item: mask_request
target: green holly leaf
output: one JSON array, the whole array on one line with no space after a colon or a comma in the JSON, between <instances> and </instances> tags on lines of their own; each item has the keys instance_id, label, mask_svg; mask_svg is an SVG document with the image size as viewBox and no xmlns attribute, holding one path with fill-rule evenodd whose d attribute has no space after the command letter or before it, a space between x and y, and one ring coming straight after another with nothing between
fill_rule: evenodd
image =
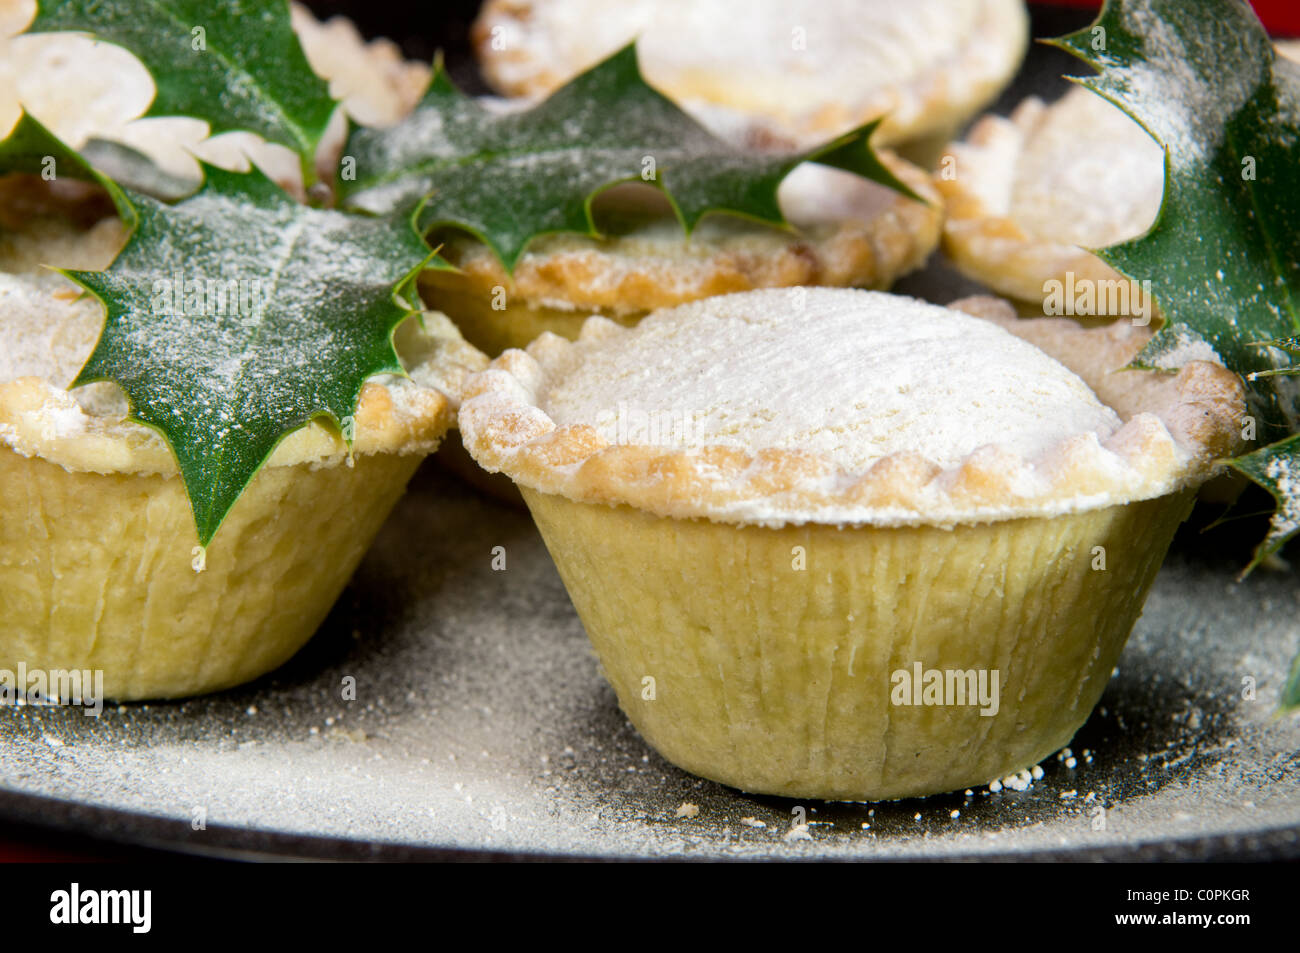
<instances>
[{"instance_id":1,"label":"green holly leaf","mask_svg":"<svg viewBox=\"0 0 1300 953\"><path fill-rule=\"evenodd\" d=\"M1263 441L1280 441L1229 463L1273 493L1279 505L1268 537L1257 550L1252 567L1300 531L1300 482L1293 479L1297 450L1292 435L1300 424L1300 390L1292 382L1291 343L1300 330L1300 66L1277 55L1265 30L1243 0L1108 0L1095 25L1053 42L1098 68L1099 75L1075 80L1126 110L1166 149L1164 200L1157 221L1145 235L1097 252L1127 278L1150 280L1165 323L1135 363L1173 369L1210 348L1247 382L1250 411Z\"/></svg>"},{"instance_id":2,"label":"green holly leaf","mask_svg":"<svg viewBox=\"0 0 1300 953\"><path fill-rule=\"evenodd\" d=\"M725 212L780 226L785 224L775 196L780 181L798 164L811 158L861 174L912 196L878 161L866 144L874 123L808 153L773 156L736 148L716 138L643 80L631 45L580 75L532 110L496 113L457 90L438 63L428 89L413 115L389 129L354 129L345 149L336 186L347 205L382 212L407 208L429 195L417 225L424 231L444 224L465 229L485 243L511 269L532 239L546 233L569 232L598 236L591 205L598 193L617 183L641 180L665 193L687 233L709 212Z\"/></svg>"},{"instance_id":3,"label":"green holly leaf","mask_svg":"<svg viewBox=\"0 0 1300 953\"><path fill-rule=\"evenodd\" d=\"M1293 661L1288 678L1282 692L1281 701L1281 706L1283 710L1291 711L1300 708L1300 654L1298 654Z\"/></svg>"},{"instance_id":4,"label":"green holly leaf","mask_svg":"<svg viewBox=\"0 0 1300 953\"><path fill-rule=\"evenodd\" d=\"M0 142L0 174L18 173L38 176L46 180L55 180L61 177L92 183L105 189L123 220L129 224L133 222L134 210L121 189L113 182L90 165L77 151L70 148L32 116L23 113L6 138Z\"/></svg>"},{"instance_id":5,"label":"green holly leaf","mask_svg":"<svg viewBox=\"0 0 1300 953\"><path fill-rule=\"evenodd\" d=\"M1270 39L1245 2L1231 0L1109 0L1095 25L1054 42L1100 69L1100 75L1077 81L1120 106L1149 131L1166 150L1166 186L1160 216L1147 235L1099 251L1101 257L1128 277L1151 279L1166 323L1154 339L1146 358L1165 356L1187 340L1209 343L1229 367L1244 374L1274 370L1276 358L1257 344L1300 333L1297 305L1300 277L1300 66L1276 55ZM1295 397L1268 385L1254 389L1255 404L1276 436L1300 415Z\"/></svg>"},{"instance_id":6,"label":"green holly leaf","mask_svg":"<svg viewBox=\"0 0 1300 953\"><path fill-rule=\"evenodd\" d=\"M337 424L354 413L363 382L377 373L403 373L391 339L397 325L414 312L400 300L430 254L407 219L367 217L301 206L259 171L237 174L206 166L203 187L173 206L132 194L139 224L113 264L102 272L63 272L102 301L107 311L103 333L73 387L101 380L117 383L128 396L131 418L161 433L175 453L192 507L200 544L207 545L241 492L286 434L323 415Z\"/></svg>"},{"instance_id":7,"label":"green holly leaf","mask_svg":"<svg viewBox=\"0 0 1300 953\"><path fill-rule=\"evenodd\" d=\"M157 90L147 116L190 116L208 121L212 134L245 129L298 152L306 172L310 171L315 152L335 106L325 81L312 71L291 26L287 0L128 0L39 0L39 10L29 32L80 31L124 48L140 59L152 74Z\"/></svg>"},{"instance_id":8,"label":"green holly leaf","mask_svg":"<svg viewBox=\"0 0 1300 953\"><path fill-rule=\"evenodd\" d=\"M1267 536L1257 551L1252 567L1262 559L1275 552L1300 530L1300 433L1229 461L1231 466L1267 490L1273 497L1277 505Z\"/></svg>"}]
</instances>

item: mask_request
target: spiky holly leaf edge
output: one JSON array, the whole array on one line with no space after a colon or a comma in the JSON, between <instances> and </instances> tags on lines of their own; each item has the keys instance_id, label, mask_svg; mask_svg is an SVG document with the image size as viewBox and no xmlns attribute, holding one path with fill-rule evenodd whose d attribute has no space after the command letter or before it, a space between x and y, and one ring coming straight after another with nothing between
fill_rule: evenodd
<instances>
[{"instance_id":1,"label":"spiky holly leaf edge","mask_svg":"<svg viewBox=\"0 0 1300 953\"><path fill-rule=\"evenodd\" d=\"M34 117L23 111L7 136L0 143L0 174L25 174L54 179L64 176L96 185L104 189L124 223L133 228L137 218L136 211L125 191L113 180L96 169L76 150L68 146ZM53 163L53 174L49 176L51 159Z\"/></svg>"},{"instance_id":2,"label":"spiky holly leaf edge","mask_svg":"<svg viewBox=\"0 0 1300 953\"><path fill-rule=\"evenodd\" d=\"M635 183L656 189L666 198L687 239L707 215L726 215L793 232L794 228L781 212L776 197L777 187L792 170L805 162L813 162L845 171L889 188L910 199L930 204L885 167L870 144L870 138L883 120L882 116L809 150L789 154L766 199L766 214L752 214L725 207L709 209L688 217L660 176L649 182L634 174L612 180L586 194L583 203L584 228L537 231L517 250L509 254L494 237L455 219L437 218L432 194L421 195L425 213L412 216L423 236L443 227L464 232L489 248L510 275L531 242L548 235L576 234L595 239L606 238L596 223L594 204L601 194L621 184ZM648 92L680 110L680 106L647 82L641 69L635 40L568 81L556 93L596 71L606 69L629 70ZM441 52L435 57L431 77L415 109L426 108L438 99L473 100L449 78ZM335 190L340 199L339 208L348 208L348 197L384 185L382 180L355 189L336 175ZM385 131L359 127L350 130L343 153L350 152L351 134L383 135ZM683 111L684 120L699 125L693 117ZM542 108L547 102L545 98L528 109ZM385 181L396 181L397 173Z\"/></svg>"},{"instance_id":3,"label":"spiky holly leaf edge","mask_svg":"<svg viewBox=\"0 0 1300 953\"><path fill-rule=\"evenodd\" d=\"M1300 489L1290 494L1284 491L1280 480L1269 472L1270 466L1277 460L1287 461L1290 468L1300 469L1300 434L1293 434L1250 453L1220 462L1243 474L1268 492L1277 503L1268 534L1256 547L1249 563L1238 577L1243 578L1300 533ZM1112 0L1104 0L1103 9L1089 26L1062 37L1043 39L1043 43L1061 49L1099 71L1102 67L1088 55L1089 43L1095 28L1102 27L1112 9ZM1285 711L1300 710L1300 654L1296 654L1280 697L1280 708ZM1260 347L1276 347L1286 352L1292 359L1293 366L1275 372L1288 377L1300 373L1300 365L1296 365L1295 358L1300 351L1300 339L1292 337L1278 340L1255 342ZM1145 127L1124 102L1096 87L1095 78L1066 76L1068 80L1107 100ZM1167 369L1152 365L1150 359L1162 346L1154 340L1146 350L1133 359L1131 367L1162 371ZM1105 248L1090 248L1089 251L1130 279L1141 277L1130 274ZM1164 198L1148 233L1157 228L1164 216ZM1153 135L1164 151L1166 182L1170 175L1170 162L1167 148Z\"/></svg>"},{"instance_id":4,"label":"spiky holly leaf edge","mask_svg":"<svg viewBox=\"0 0 1300 953\"><path fill-rule=\"evenodd\" d=\"M305 113L299 117L286 104L268 94L260 101L244 92L233 108L221 97L199 97L192 112L183 108L186 102L195 99L191 91L179 90L159 81L158 65L163 62L162 52L155 46L140 41L134 24L124 27L122 18L100 12L98 1L81 10L73 0L38 0L35 16L25 33L82 33L127 51L145 67L154 81L154 94L143 116L187 115L206 121L213 136L232 131L248 131L297 154L305 187L315 182L315 154L339 102L330 94L328 82L313 71L292 24L287 0L268 4L262 12L274 19L264 35L274 35L287 45L278 64L296 76L294 93L302 99L296 105ZM150 11L166 17L183 35L170 38L193 40L193 30L204 26L178 21L171 10L152 2ZM230 73L238 72L247 80L253 79L243 66L216 52L207 50L205 31L203 52L220 60ZM257 114L255 123L234 119L231 114L250 111ZM256 82L248 82L243 88L259 88ZM237 11L224 11L222 17Z\"/></svg>"},{"instance_id":5,"label":"spiky holly leaf edge","mask_svg":"<svg viewBox=\"0 0 1300 953\"><path fill-rule=\"evenodd\" d=\"M430 249L425 257L392 287L391 300L399 311L385 333L391 360L358 383L348 402L349 413L355 413L366 382L375 376L390 375L409 378L396 349L395 336L401 326L413 316L423 324L422 308L413 306L410 301L418 301L417 280L423 270L452 267L438 259L436 249ZM207 547L216 536L238 499L284 441L293 434L315 423L326 422L351 453L356 434L342 426L342 420L331 410L321 410L284 429L250 472L236 497L220 510L216 520L201 520L190 498L191 475L182 467L183 482L195 521L196 535L201 546ZM246 173L233 173L200 161L199 165L203 178L199 188L179 201L183 201L203 192L211 176L215 174L228 182L246 180L288 195L280 186L254 165ZM90 272L56 268L59 273L82 288L84 294L98 301L108 319L108 303L89 284L91 276L104 272ZM160 426L137 415L129 394L122 388L128 407L127 419L158 434L165 443L179 467L182 461L166 432ZM69 385L69 389L96 383L118 383L110 377L86 373L98 353L99 340L77 377ZM123 190L127 199L151 201L163 208L171 204L152 199L147 196L134 196L127 190ZM352 215L356 213L337 209L339 214ZM135 239L135 231L133 226L128 242ZM409 222L414 233L413 217Z\"/></svg>"},{"instance_id":6,"label":"spiky holly leaf edge","mask_svg":"<svg viewBox=\"0 0 1300 953\"><path fill-rule=\"evenodd\" d=\"M135 201L152 201L162 206L171 204L132 193L92 167L78 151L68 146L33 117L24 112L7 137L0 141L0 175L12 173L41 175L48 157L55 159L56 175L62 174L103 187L128 230L127 242L134 240L139 217ZM394 337L402 323L414 316L421 320L421 309L412 306L409 299L418 301L416 282L420 273L429 268L450 268L433 250L393 287L392 299L402 314L388 331L388 340L392 353L392 365L378 372L407 376L396 351ZM351 451L354 436L343 429L341 422L332 412L325 411L313 415L300 424L286 429L260 462L245 485L253 479L285 438L316 421L327 421ZM82 289L83 296L93 297L108 314L107 302L82 277L100 273L50 267ZM278 190L284 191L254 166L248 173L228 173L200 162L203 179L198 188L180 201L202 191L211 172L215 171L233 179L249 175ZM158 434L179 464L179 458L165 432L156 425L137 416L129 397L123 391L128 407L127 419ZM200 544L206 546L214 539L228 512L228 508L218 521L207 527L194 523ZM114 383L110 378L86 375L85 371L94 355L93 351L68 389L101 382ZM411 212L409 223L415 233L415 216L421 212L422 204ZM363 381L351 399L354 410L364 385ZM361 214L339 210L343 214Z\"/></svg>"},{"instance_id":7,"label":"spiky holly leaf edge","mask_svg":"<svg viewBox=\"0 0 1300 953\"><path fill-rule=\"evenodd\" d=\"M1286 518L1286 508L1300 506L1300 497L1294 500L1286 499L1274 481L1265 475L1265 467L1271 460L1288 455L1300 465L1300 447L1292 437L1286 437L1248 454L1220 462L1240 472L1269 492L1277 502L1278 509L1268 534L1255 548L1251 560L1242 573L1243 578L1300 533L1300 525ZM1102 69L1088 54L1094 29L1102 27L1112 9L1112 0L1105 0L1102 10L1090 26L1061 37L1044 39L1039 42L1061 49L1092 67ZM1113 246L1086 249L1129 279L1136 279L1110 251L1140 240L1159 226L1164 215L1164 199L1153 223L1143 236ZM1096 77L1065 76L1068 80L1107 100L1146 128L1124 102L1096 86ZM1151 360L1165 347L1174 345L1156 338L1131 362L1130 367L1172 373L1169 368L1159 366ZM1258 347L1275 346L1285 351L1294 358L1297 353L1295 337L1273 341L1255 342ZM1273 372L1280 377L1300 374L1300 365ZM1168 152L1165 148L1165 176L1168 181L1170 170ZM1256 373L1247 379L1268 376ZM1192 336L1196 333L1189 328L1185 331Z\"/></svg>"}]
</instances>

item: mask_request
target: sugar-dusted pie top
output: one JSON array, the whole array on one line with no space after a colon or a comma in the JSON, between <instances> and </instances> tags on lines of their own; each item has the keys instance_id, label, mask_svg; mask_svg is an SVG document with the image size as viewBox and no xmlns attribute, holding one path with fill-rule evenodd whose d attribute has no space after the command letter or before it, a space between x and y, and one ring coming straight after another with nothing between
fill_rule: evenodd
<instances>
[{"instance_id":1,"label":"sugar-dusted pie top","mask_svg":"<svg viewBox=\"0 0 1300 953\"><path fill-rule=\"evenodd\" d=\"M1072 273L1077 281L1117 280L1119 276L1088 251L1141 236L1156 219L1164 191L1163 148L1135 121L1113 103L1083 87L1074 87L1050 105L1032 96L1021 103L1009 118L988 115L975 124L965 141L951 145L934 181L949 208L943 236L945 250L959 268L997 291L1029 302L1045 295L1044 282Z\"/></svg>"},{"instance_id":2,"label":"sugar-dusted pie top","mask_svg":"<svg viewBox=\"0 0 1300 953\"><path fill-rule=\"evenodd\" d=\"M1115 105L1083 87L1073 87L1056 103L1044 109L1029 107L1033 117L1025 115L1023 149L1014 167L1008 212L1034 236L1095 248L1137 237L1150 227L1159 210L1164 184L1163 150L1140 125Z\"/></svg>"},{"instance_id":3,"label":"sugar-dusted pie top","mask_svg":"<svg viewBox=\"0 0 1300 953\"><path fill-rule=\"evenodd\" d=\"M767 525L808 522L888 525L951 524L1070 512L1163 495L1205 479L1217 458L1239 449L1243 394L1239 378L1217 365L1192 361L1176 375L1121 370L1150 333L1138 328L1084 330L1071 322L1018 321L1005 303L977 298L955 310L883 293L841 289L795 288L733 294L654 313L630 330L602 318L589 318L577 343L545 333L524 351L509 350L467 381L459 419L466 446L480 464L529 488L581 501L628 504L659 515Z\"/></svg>"},{"instance_id":4,"label":"sugar-dusted pie top","mask_svg":"<svg viewBox=\"0 0 1300 953\"><path fill-rule=\"evenodd\" d=\"M955 466L980 446L997 444L1022 456L1035 457L1069 435L1089 431L1108 438L1123 423L1074 373L1038 349L984 320L921 301L878 292L833 293L817 289L792 289L778 294L729 296L656 313L630 333L601 336L577 345L578 366L537 391L539 403L558 425L591 424L613 441L621 411L624 433L635 423L634 437L684 449L718 445L754 452L766 448L816 452L846 471L862 472L884 457L909 450L944 468Z\"/></svg>"},{"instance_id":5,"label":"sugar-dusted pie top","mask_svg":"<svg viewBox=\"0 0 1300 953\"><path fill-rule=\"evenodd\" d=\"M508 95L545 94L636 38L643 70L649 80L713 127L726 126L727 113L765 117L798 141L829 138L887 112L880 140L890 142L928 132L976 111L1013 74L1026 44L1027 22L1022 0L803 0L754 0L742 4L720 0L488 0L474 28L474 40L488 80Z\"/></svg>"}]
</instances>

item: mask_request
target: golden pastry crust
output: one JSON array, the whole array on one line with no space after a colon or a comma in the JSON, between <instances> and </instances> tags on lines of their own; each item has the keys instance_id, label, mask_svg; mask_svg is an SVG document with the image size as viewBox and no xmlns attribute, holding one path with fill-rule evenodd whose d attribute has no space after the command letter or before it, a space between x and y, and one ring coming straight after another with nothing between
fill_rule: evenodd
<instances>
[{"instance_id":1,"label":"golden pastry crust","mask_svg":"<svg viewBox=\"0 0 1300 953\"><path fill-rule=\"evenodd\" d=\"M1101 696L1177 526L1188 514L1191 493L1044 519L1008 520L947 530L936 526L843 528L816 524L769 529L660 518L626 506L595 506L524 490L528 505L623 710L644 738L668 760L691 772L751 792L791 797L872 801L923 795L980 785L1035 764L1068 744ZM964 705L899 705L891 696L892 675L922 659L928 669L998 673L1001 703L993 718ZM1109 571L1096 571L1097 551L1110 554ZM807 557L807 572L791 566L796 553Z\"/></svg>"},{"instance_id":2,"label":"golden pastry crust","mask_svg":"<svg viewBox=\"0 0 1300 953\"><path fill-rule=\"evenodd\" d=\"M1181 444L1198 447L1211 458L1226 458L1244 448L1239 428L1245 393L1240 378L1217 363L1193 360L1175 373L1122 370L1154 336L1152 330L1121 321L1090 329L1066 318L1021 319L1004 301L987 297L962 299L949 305L993 322L1066 364L1109 406L1127 421L1145 412L1157 415Z\"/></svg>"},{"instance_id":3,"label":"golden pastry crust","mask_svg":"<svg viewBox=\"0 0 1300 953\"><path fill-rule=\"evenodd\" d=\"M950 145L933 179L947 206L942 242L943 251L959 270L1005 296L1042 305L1050 281L1106 288L1110 282L1129 282L1082 244L1096 248L1139 236L1152 223L1159 205L1163 169L1160 147L1117 108L1084 88L1075 88L1050 106L1032 97L1021 103L1009 118L986 116L974 126L964 141ZM1142 192L1142 202L1117 202L1124 210L1109 209L1097 198L1108 193L1101 184L1091 200L1060 186L1089 172L1083 162L1102 163L1116 169L1129 168L1134 188ZM1062 134L1068 129L1092 131L1090 142L1106 144L1104 153L1083 144L1072 154ZM1035 167L1025 160L1046 139L1054 137L1053 152ZM1129 298L1124 316L1141 315L1145 303L1139 287L1135 300ZM1054 203L1052 214L1033 212ZM1077 223L1061 222L1072 214Z\"/></svg>"},{"instance_id":4,"label":"golden pastry crust","mask_svg":"<svg viewBox=\"0 0 1300 953\"><path fill-rule=\"evenodd\" d=\"M884 287L923 264L938 243L942 216L940 196L920 169L886 152L880 158L896 176L930 204L924 204L846 172L820 167L795 169L780 193L785 212L797 232L765 227L727 216L709 216L687 240L673 218L623 236L597 240L578 235L548 235L533 242L510 275L486 245L468 238L450 237L441 253L459 272L425 272L422 282L427 302L438 308L440 292L476 296L486 302L501 288L507 302L578 313L632 316L710 296L759 288L804 285Z\"/></svg>"},{"instance_id":5,"label":"golden pastry crust","mask_svg":"<svg viewBox=\"0 0 1300 953\"><path fill-rule=\"evenodd\" d=\"M880 144L894 144L949 131L996 97L1018 67L1028 40L1028 22L1023 0L976 0L963 35L936 40L932 29L900 30L899 17L908 13L887 6L883 13L844 3L843 16L880 23L848 23L870 44L857 52L861 59L893 58L903 76L886 83L867 83L846 72L842 88L820 89L812 102L800 91L776 102L788 70L755 54L749 71L712 62L739 17L764 17L765 11L755 8L742 12L711 0L691 6L690 15L719 20L695 62L672 41L682 34L669 32L679 11L628 2L619 13L624 30L608 26L580 52L568 48L575 34L593 31L582 22L566 25L565 0L487 0L473 26L472 37L484 75L497 90L509 96L544 96L618 47L642 35L642 67L649 80L708 125L723 133L752 123L784 141L804 145L825 141L878 117L886 116L877 134ZM773 35L797 29L810 13L795 7L786 11L794 27L772 24ZM648 51L644 34L664 24L663 43ZM822 39L835 43L847 32L830 27ZM949 19L968 14L970 4L954 5ZM842 62L853 61L852 49L829 53ZM917 48L889 48L891 42Z\"/></svg>"},{"instance_id":6,"label":"golden pastry crust","mask_svg":"<svg viewBox=\"0 0 1300 953\"><path fill-rule=\"evenodd\" d=\"M998 445L983 446L946 471L913 452L890 453L861 473L843 471L822 454L791 449L714 446L685 449L611 443L595 427L585 424L557 426L537 396L582 361L582 344L631 333L604 318L590 318L577 344L546 334L524 351L509 350L467 381L459 421L466 448L486 470L504 472L524 487L577 501L629 505L659 516L774 526L805 522L845 525L950 525L1075 512L1169 494L1206 478L1219 457L1238 448L1245 393L1237 376L1215 365L1194 361L1174 376L1142 371L1119 371L1128 344L1106 329L1045 328L1035 343L1068 368L1078 366L1096 380L1109 371L1108 402L1125 423L1102 441L1095 432L1073 434L1037 459L1028 460ZM1013 313L1003 304L968 300L962 309L1018 332Z\"/></svg>"}]
</instances>

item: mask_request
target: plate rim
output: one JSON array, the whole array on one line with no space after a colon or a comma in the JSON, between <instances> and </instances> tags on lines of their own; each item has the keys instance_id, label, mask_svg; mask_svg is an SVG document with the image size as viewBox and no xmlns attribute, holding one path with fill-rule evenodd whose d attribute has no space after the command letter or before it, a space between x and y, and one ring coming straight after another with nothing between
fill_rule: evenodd
<instances>
[{"instance_id":1,"label":"plate rim","mask_svg":"<svg viewBox=\"0 0 1300 953\"><path fill-rule=\"evenodd\" d=\"M199 834L180 818L0 787L0 825L12 825L38 841L41 835L79 838L107 848L129 848L201 859L257 861L352 862L842 862L854 863L979 862L1263 862L1300 860L1300 823L1251 830L1070 848L1033 848L1022 851L990 850L943 857L930 855L846 856L807 855L735 857L687 854L674 856L644 854L606 855L449 846L403 841L372 840L253 827L210 825Z\"/></svg>"}]
</instances>

